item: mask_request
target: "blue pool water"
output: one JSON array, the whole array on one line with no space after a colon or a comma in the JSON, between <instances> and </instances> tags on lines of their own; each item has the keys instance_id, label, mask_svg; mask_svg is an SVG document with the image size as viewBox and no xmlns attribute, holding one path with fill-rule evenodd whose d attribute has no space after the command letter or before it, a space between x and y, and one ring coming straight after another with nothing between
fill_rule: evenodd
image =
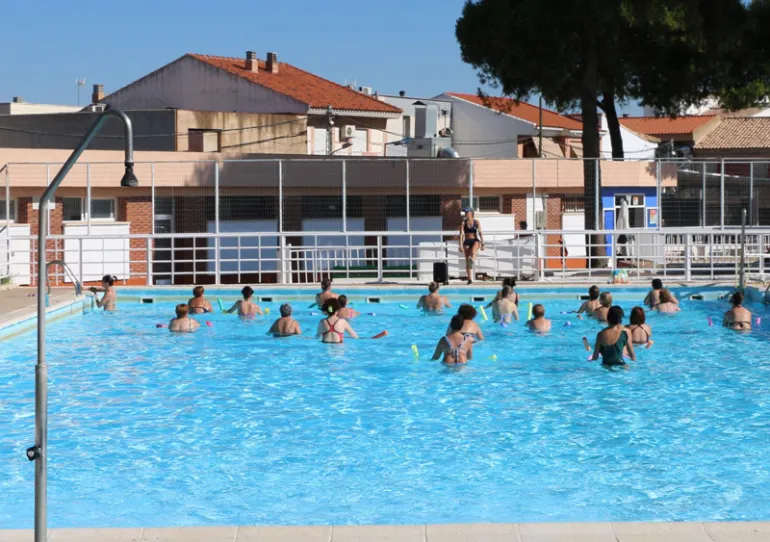
<instances>
[{"instance_id":1,"label":"blue pool water","mask_svg":"<svg viewBox=\"0 0 770 542\"><path fill-rule=\"evenodd\" d=\"M153 305L124 302L118 314L90 313L72 317L49 326L50 408L49 518L54 527L255 524L330 524L636 520L757 520L770 518L770 355L770 318L754 333L744 336L706 325L709 314L718 324L725 301L683 301L684 312L674 317L650 316L656 343L629 371L609 372L586 360L580 337L594 336L599 326L558 313L579 306L574 292L555 298L524 290L521 304L544 299L555 329L549 337L533 336L517 325L506 329L483 322L488 340L476 348L473 363L458 371L427 360L448 322L448 316L427 316L399 308L400 300L378 291L387 303L378 306L364 305L362 295L353 295L359 310L378 314L361 317L353 326L366 337L387 328L388 338L329 346L298 338L276 340L264 336L270 318L245 321L218 313L195 335L174 336L154 324L167 321L174 304L187 296L161 298ZM23 457L34 436L34 334L27 334L0 343L0 528L32 527L34 467ZM318 318L309 315L308 296L294 303L303 329L314 331ZM628 291L615 296L627 312L644 293ZM468 300L467 291L451 290L452 301ZM417 343L421 356L416 362L409 347Z\"/></svg>"}]
</instances>

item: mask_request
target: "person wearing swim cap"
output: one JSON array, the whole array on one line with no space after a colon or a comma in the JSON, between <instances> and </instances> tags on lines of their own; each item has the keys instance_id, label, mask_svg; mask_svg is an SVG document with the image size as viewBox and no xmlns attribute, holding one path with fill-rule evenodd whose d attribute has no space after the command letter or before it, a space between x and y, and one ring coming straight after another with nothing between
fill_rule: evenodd
<instances>
[{"instance_id":1,"label":"person wearing swim cap","mask_svg":"<svg viewBox=\"0 0 770 542\"><path fill-rule=\"evenodd\" d=\"M460 235L459 239L460 251L464 253L466 264L467 285L471 285L473 281L473 269L478 251L484 249L484 244L483 235L480 223L475 217L473 208L468 207L463 209L464 217L459 229Z\"/></svg>"},{"instance_id":2,"label":"person wearing swim cap","mask_svg":"<svg viewBox=\"0 0 770 542\"><path fill-rule=\"evenodd\" d=\"M275 337L284 337L301 334L301 329L299 324L296 320L292 318L292 308L290 304L285 303L280 306L280 313L281 317L274 322L267 334L273 335Z\"/></svg>"},{"instance_id":3,"label":"person wearing swim cap","mask_svg":"<svg viewBox=\"0 0 770 542\"><path fill-rule=\"evenodd\" d=\"M200 328L200 324L189 316L189 306L186 304L178 304L175 309L176 317L169 322L168 326L169 332L186 333L192 333Z\"/></svg>"},{"instance_id":4,"label":"person wearing swim cap","mask_svg":"<svg viewBox=\"0 0 770 542\"><path fill-rule=\"evenodd\" d=\"M427 312L438 312L445 308L451 308L451 305L445 296L440 295L439 291L440 287L437 282L431 282L428 286L429 294L421 296L417 304L417 308Z\"/></svg>"}]
</instances>

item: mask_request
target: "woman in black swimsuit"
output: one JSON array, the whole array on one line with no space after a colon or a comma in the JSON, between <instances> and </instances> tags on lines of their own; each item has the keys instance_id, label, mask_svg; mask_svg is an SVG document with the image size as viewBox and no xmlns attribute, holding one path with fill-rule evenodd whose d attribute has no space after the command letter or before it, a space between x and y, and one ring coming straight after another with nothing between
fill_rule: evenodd
<instances>
[{"instance_id":1,"label":"woman in black swimsuit","mask_svg":"<svg viewBox=\"0 0 770 542\"><path fill-rule=\"evenodd\" d=\"M460 233L460 250L464 252L466 263L467 285L472 284L473 278L472 270L478 250L484 250L484 243L480 222L474 218L474 212L472 208L466 208L462 210L465 214L464 219L459 229Z\"/></svg>"}]
</instances>

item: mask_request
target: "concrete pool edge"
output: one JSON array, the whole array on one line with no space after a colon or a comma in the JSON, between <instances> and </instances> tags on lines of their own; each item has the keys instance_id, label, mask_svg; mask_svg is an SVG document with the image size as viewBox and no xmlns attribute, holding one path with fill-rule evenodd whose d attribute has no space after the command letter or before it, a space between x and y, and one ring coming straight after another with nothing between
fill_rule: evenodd
<instances>
[{"instance_id":1,"label":"concrete pool edge","mask_svg":"<svg viewBox=\"0 0 770 542\"><path fill-rule=\"evenodd\" d=\"M700 542L758 542L770 539L770 522L617 522L553 523L500 523L389 525L280 527L274 526L172 527L162 528L115 528L49 529L48 540L52 542L272 542L281 541L322 542L370 542L390 540L408 542L547 542L566 540L574 542L651 542L655 541ZM33 530L0 530L0 542L27 542L32 540Z\"/></svg>"},{"instance_id":2,"label":"concrete pool edge","mask_svg":"<svg viewBox=\"0 0 770 542\"><path fill-rule=\"evenodd\" d=\"M0 317L0 341L6 340L21 334L28 332L36 327L37 317L37 311L36 306L33 302L33 305L19 314L7 319ZM80 314L85 310L86 298L81 296L62 301L53 304L46 309L46 323L52 323L74 315Z\"/></svg>"}]
</instances>

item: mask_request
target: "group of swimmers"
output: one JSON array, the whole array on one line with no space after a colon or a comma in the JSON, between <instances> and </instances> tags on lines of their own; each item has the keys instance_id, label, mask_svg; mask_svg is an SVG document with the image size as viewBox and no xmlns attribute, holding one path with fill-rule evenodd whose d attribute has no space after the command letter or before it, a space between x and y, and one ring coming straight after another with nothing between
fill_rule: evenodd
<instances>
[{"instance_id":1,"label":"group of swimmers","mask_svg":"<svg viewBox=\"0 0 770 542\"><path fill-rule=\"evenodd\" d=\"M636 360L634 346L652 347L653 330L646 320L645 309L636 305L631 312L629 325L623 326L624 311L620 306L614 305L611 292L603 292L595 285L588 289L588 298L575 313L581 320L584 315L608 325L597 334L593 350L585 336L582 341L586 350L593 351L590 360L602 359L602 365L607 367L626 366L624 358ZM462 304L450 321L448 329L436 346L432 359L436 360L443 357L443 362L452 365L465 363L472 358L473 343L485 340L482 330L474 320L478 313L471 304ZM333 292L331 278L321 281L321 292L316 295L314 305L321 309L323 317L318 324L315 336L325 343L342 343L346 335L355 339L360 338L349 322L361 314L349 306L347 297ZM197 331L201 324L190 315L210 313L214 311L212 304L204 297L204 286L195 286L193 296L187 303L176 305L176 316L168 324L168 331L186 333ZM503 281L502 288L485 308L492 308L493 321L504 326L519 319L520 298L515 289L515 279L508 278ZM644 305L651 311L670 314L680 311L679 300L657 278L652 281L652 290L645 296ZM744 296L738 291L730 297L732 308L723 315L723 326L736 331L749 331L752 327L752 313L742 305ZM301 326L292 316L292 306L286 303L280 306L280 317L274 321L268 332L271 336L282 337L301 335ZM439 283L431 282L428 286L428 294L419 297L417 308L429 313L441 313L452 306L446 296L441 295ZM253 301L254 290L248 285L242 289L243 299L234 303L225 313L237 313L240 317L249 318L268 313ZM110 311L116 308L117 294L114 287L115 277L104 276L100 288L90 287L98 307ZM545 307L541 304L531 305L531 315L525 325L529 330L539 333L548 333L553 325L545 316Z\"/></svg>"}]
</instances>

